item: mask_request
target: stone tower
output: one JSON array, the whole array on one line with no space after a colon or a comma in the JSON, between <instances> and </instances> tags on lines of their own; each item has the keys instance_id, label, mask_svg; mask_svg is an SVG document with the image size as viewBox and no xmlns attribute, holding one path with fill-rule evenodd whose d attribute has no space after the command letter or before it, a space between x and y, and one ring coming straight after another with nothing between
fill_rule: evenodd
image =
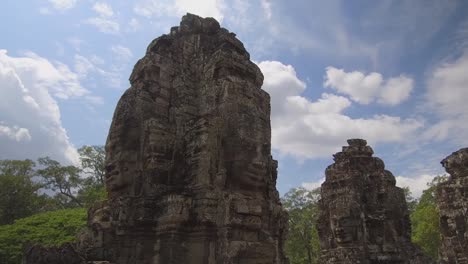
<instances>
[{"instance_id":1,"label":"stone tower","mask_svg":"<svg viewBox=\"0 0 468 264\"><path fill-rule=\"evenodd\" d=\"M270 98L261 88L263 76L258 67L250 60L248 52L234 34L221 27L216 20L188 14L182 18L180 26L171 28L170 34L159 37L150 44L144 57L137 62L130 78L131 87L123 94L116 108L106 144L106 184L109 200L89 210L88 231L82 236L79 249L87 260L105 260L118 264L166 264L175 263L198 264L281 264L285 263L283 247L287 217L281 206L276 188L277 164L271 155Z\"/></svg>"},{"instance_id":2,"label":"stone tower","mask_svg":"<svg viewBox=\"0 0 468 264\"><path fill-rule=\"evenodd\" d=\"M381 159L373 156L373 151L366 141L361 139L350 139L347 146L333 156L335 162L326 169L326 179L321 188L321 200L319 204L321 210L318 225L321 249L320 264L343 264L404 263L425 264L434 262L423 255L419 249L410 242L411 229L408 211L403 190L395 185L395 178L390 171L385 170L384 163Z\"/></svg>"},{"instance_id":3,"label":"stone tower","mask_svg":"<svg viewBox=\"0 0 468 264\"><path fill-rule=\"evenodd\" d=\"M450 175L449 179L438 186L437 191L437 201L440 213L441 246L439 252L441 263L454 264L468 264L468 148L463 148L453 153L441 162L443 166Z\"/></svg>"}]
</instances>

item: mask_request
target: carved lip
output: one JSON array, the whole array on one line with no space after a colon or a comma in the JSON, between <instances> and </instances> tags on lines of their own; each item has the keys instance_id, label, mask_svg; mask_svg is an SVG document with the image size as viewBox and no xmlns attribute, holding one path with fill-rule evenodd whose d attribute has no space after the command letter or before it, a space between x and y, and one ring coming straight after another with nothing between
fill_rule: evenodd
<instances>
[{"instance_id":1,"label":"carved lip","mask_svg":"<svg viewBox=\"0 0 468 264\"><path fill-rule=\"evenodd\" d=\"M265 174L265 162L257 161L255 161L250 163L246 171L245 170L245 175L248 176L249 179L255 182L263 182L265 177L261 176Z\"/></svg>"}]
</instances>

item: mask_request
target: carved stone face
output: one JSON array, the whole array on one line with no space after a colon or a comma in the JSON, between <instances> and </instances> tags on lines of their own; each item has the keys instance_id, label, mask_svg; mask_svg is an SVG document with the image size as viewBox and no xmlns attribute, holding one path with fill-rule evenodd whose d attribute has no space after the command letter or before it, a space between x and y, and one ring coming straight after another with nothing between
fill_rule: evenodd
<instances>
[{"instance_id":1,"label":"carved stone face","mask_svg":"<svg viewBox=\"0 0 468 264\"><path fill-rule=\"evenodd\" d=\"M356 240L357 236L358 227L359 223L359 219L356 219L350 216L346 216L335 219L334 219L332 224L333 226L333 231L335 238L336 242L340 245L350 243Z\"/></svg>"},{"instance_id":2,"label":"carved stone face","mask_svg":"<svg viewBox=\"0 0 468 264\"><path fill-rule=\"evenodd\" d=\"M121 155L117 158L114 159L110 158L106 165L106 177L105 181L108 192L112 196L119 194L129 194L130 190L133 180L137 175L138 171L137 164L136 155L128 151L122 151Z\"/></svg>"},{"instance_id":3,"label":"carved stone face","mask_svg":"<svg viewBox=\"0 0 468 264\"><path fill-rule=\"evenodd\" d=\"M337 213L330 219L331 229L333 233L336 243L341 246L351 243L358 240L358 236L359 228L361 223L358 211L359 206L355 202L350 201L350 197L343 196L338 198L332 202L331 207L334 207L330 210Z\"/></svg>"},{"instance_id":4,"label":"carved stone face","mask_svg":"<svg viewBox=\"0 0 468 264\"><path fill-rule=\"evenodd\" d=\"M250 191L251 190L256 190L265 185L267 178L267 172L270 172L269 164L270 152L268 138L268 123L260 119L255 113L257 111L253 103L249 105L244 105L245 109L245 112L239 116L238 124L239 128L236 136L238 137L233 141L236 142L231 151L234 157L232 163L232 171L231 175L236 177L230 181L236 181L236 185L242 190Z\"/></svg>"}]
</instances>

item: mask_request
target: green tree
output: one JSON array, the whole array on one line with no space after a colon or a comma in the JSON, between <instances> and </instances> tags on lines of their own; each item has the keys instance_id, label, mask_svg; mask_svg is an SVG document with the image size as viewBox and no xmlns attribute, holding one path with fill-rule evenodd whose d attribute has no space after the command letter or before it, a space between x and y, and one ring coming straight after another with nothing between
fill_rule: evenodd
<instances>
[{"instance_id":1,"label":"green tree","mask_svg":"<svg viewBox=\"0 0 468 264\"><path fill-rule=\"evenodd\" d=\"M408 209L410 213L410 215L415 209L418 203L418 200L412 196L412 193L409 187L403 187L403 190L405 194L405 197Z\"/></svg>"},{"instance_id":2,"label":"green tree","mask_svg":"<svg viewBox=\"0 0 468 264\"><path fill-rule=\"evenodd\" d=\"M438 255L438 251L440 244L439 214L436 204L436 189L438 184L446 180L448 176L438 176L433 179L431 183L428 183L428 189L424 190L422 195L410 216L412 224L412 241L416 244L420 246L423 251L437 261Z\"/></svg>"},{"instance_id":3,"label":"green tree","mask_svg":"<svg viewBox=\"0 0 468 264\"><path fill-rule=\"evenodd\" d=\"M320 198L320 189L318 188L311 191L301 187L299 188L294 188L287 192L282 199L283 206L288 211L289 217L288 237L285 246L285 250L291 264L307 264L318 263L318 259L320 250L319 245L318 234L316 228L317 219L319 214L318 201Z\"/></svg>"},{"instance_id":4,"label":"green tree","mask_svg":"<svg viewBox=\"0 0 468 264\"><path fill-rule=\"evenodd\" d=\"M40 201L44 199L37 193L41 186L40 184L35 183L32 179L34 175L34 162L30 160L0 160L0 225L11 224L16 219L28 216L40 211L41 208Z\"/></svg>"},{"instance_id":5,"label":"green tree","mask_svg":"<svg viewBox=\"0 0 468 264\"><path fill-rule=\"evenodd\" d=\"M105 169L105 152L103 146L83 146L78 150L80 157L81 162L82 172L88 176L84 179L82 183L82 187L78 192L78 198L83 202L84 206L88 207L97 201L105 199L107 193L106 192L104 183Z\"/></svg>"},{"instance_id":6,"label":"green tree","mask_svg":"<svg viewBox=\"0 0 468 264\"><path fill-rule=\"evenodd\" d=\"M83 203L77 198L77 194L81 188L84 180L80 175L81 169L72 165L63 166L57 161L53 160L48 157L43 157L38 159L38 163L43 167L35 172L42 178L44 188L57 192L55 198L64 208L79 207L83 207Z\"/></svg>"},{"instance_id":7,"label":"green tree","mask_svg":"<svg viewBox=\"0 0 468 264\"><path fill-rule=\"evenodd\" d=\"M81 165L84 173L88 174L97 184L104 185L105 166L104 161L105 163L105 151L103 146L88 146L86 145L81 147L78 151L80 156Z\"/></svg>"},{"instance_id":8,"label":"green tree","mask_svg":"<svg viewBox=\"0 0 468 264\"><path fill-rule=\"evenodd\" d=\"M18 220L13 224L0 226L0 263L5 264L19 264L21 261L22 250L25 243L35 243L47 246L60 245L66 242L70 242L74 241L78 232L86 223L86 209L82 208L68 209L42 213Z\"/></svg>"}]
</instances>

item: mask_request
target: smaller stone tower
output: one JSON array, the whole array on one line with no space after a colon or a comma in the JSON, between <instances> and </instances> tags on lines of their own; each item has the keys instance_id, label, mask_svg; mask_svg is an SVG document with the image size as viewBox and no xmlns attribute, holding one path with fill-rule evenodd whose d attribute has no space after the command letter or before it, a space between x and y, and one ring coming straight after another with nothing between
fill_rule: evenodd
<instances>
[{"instance_id":1,"label":"smaller stone tower","mask_svg":"<svg viewBox=\"0 0 468 264\"><path fill-rule=\"evenodd\" d=\"M333 156L335 163L326 168L326 179L321 188L320 214L318 226L321 248L320 264L343 264L402 263L423 264L434 263L431 259L423 255L419 249L411 243L411 229L409 215L403 189L395 186L396 181L391 172L385 169L384 163L380 158L374 157L372 148L362 139L350 139L347 146Z\"/></svg>"}]
</instances>

